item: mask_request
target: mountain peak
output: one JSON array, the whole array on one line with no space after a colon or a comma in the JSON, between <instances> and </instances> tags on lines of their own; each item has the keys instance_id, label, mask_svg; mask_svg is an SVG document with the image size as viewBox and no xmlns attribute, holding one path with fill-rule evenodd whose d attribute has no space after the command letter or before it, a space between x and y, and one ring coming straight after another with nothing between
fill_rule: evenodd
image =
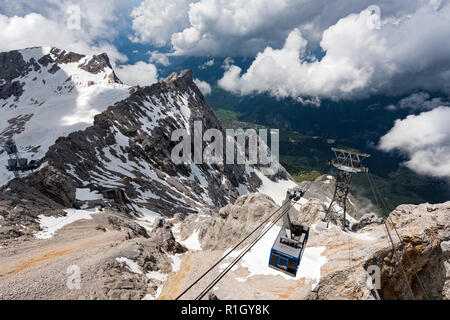
<instances>
[{"instance_id":1,"label":"mountain peak","mask_svg":"<svg viewBox=\"0 0 450 320\"><path fill-rule=\"evenodd\" d=\"M58 137L66 135L73 131L81 130L93 124L94 116L102 112L109 106L129 96L129 87L122 84L115 74L107 54L86 55L51 47L36 47L0 53L0 98L1 120L4 125L0 133L0 145L10 139L14 139L20 151L29 159L41 159ZM12 178L12 174L0 166L0 185Z\"/></svg>"},{"instance_id":2,"label":"mountain peak","mask_svg":"<svg viewBox=\"0 0 450 320\"><path fill-rule=\"evenodd\" d=\"M188 84L193 82L193 75L192 70L187 69L185 70L184 70L178 74L177 72L174 72L166 78L161 81L168 84L180 81L185 83Z\"/></svg>"}]
</instances>

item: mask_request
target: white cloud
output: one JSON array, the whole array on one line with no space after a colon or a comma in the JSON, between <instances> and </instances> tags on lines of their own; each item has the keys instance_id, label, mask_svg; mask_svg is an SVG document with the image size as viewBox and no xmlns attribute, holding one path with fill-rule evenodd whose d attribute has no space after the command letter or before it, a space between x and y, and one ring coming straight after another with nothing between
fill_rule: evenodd
<instances>
[{"instance_id":1,"label":"white cloud","mask_svg":"<svg viewBox=\"0 0 450 320\"><path fill-rule=\"evenodd\" d=\"M69 14L68 9L71 6L77 6L80 8L81 34L90 38L97 38L110 39L114 36L117 35L120 11L118 9L124 10L123 4L126 3L126 0L99 0L95 1L87 0L35 0L31 1L27 0L2 0L0 7L0 14L8 16L24 16L31 13L36 13L56 22L61 26L67 23Z\"/></svg>"},{"instance_id":2,"label":"white cloud","mask_svg":"<svg viewBox=\"0 0 450 320\"><path fill-rule=\"evenodd\" d=\"M155 44L161 46L169 45L179 55L216 56L254 56L258 51L263 50L266 46L279 47L290 31L299 27L307 40L315 46L320 40L323 30L334 24L341 18L351 13L359 12L372 4L374 0L344 1L314 0L281 0L277 1L269 0L248 1L236 0L146 0L133 11L133 28L136 34L134 40L141 42ZM378 0L377 4L381 6L383 16L392 19L414 12L417 7L429 0L414 0L404 1Z\"/></svg>"},{"instance_id":3,"label":"white cloud","mask_svg":"<svg viewBox=\"0 0 450 320\"><path fill-rule=\"evenodd\" d=\"M386 151L391 151L398 150L410 159L404 164L409 168L417 173L437 177L450 177L450 107L439 107L431 111L424 112L419 115L412 115L403 120L397 120L393 128L384 136L380 139L380 149Z\"/></svg>"},{"instance_id":4,"label":"white cloud","mask_svg":"<svg viewBox=\"0 0 450 320\"><path fill-rule=\"evenodd\" d=\"M107 53L116 72L121 80L128 85L149 85L157 81L158 73L155 65L139 62L133 65L122 65L129 59L106 40L116 36L118 19L115 14L119 5L123 7L124 2L117 0L101 0L94 2L86 0L71 1L59 0L42 0L31 2L18 0L13 2L7 1L0 5L0 51L9 51L29 47L50 46L83 54L92 54ZM67 7L72 4L80 6L80 29L71 27L67 22L68 16ZM154 59L158 58L160 63L166 63L163 57L153 54ZM16 15L9 17L1 12ZM117 63L123 63L120 67L116 68Z\"/></svg>"},{"instance_id":5,"label":"white cloud","mask_svg":"<svg viewBox=\"0 0 450 320\"><path fill-rule=\"evenodd\" d=\"M132 11L133 22L132 25L133 29L136 33L132 40L138 42L151 43L157 46L163 46L168 43L173 33L183 29L189 23L188 16L189 1L183 0L173 0L169 1L165 0L144 0L141 4Z\"/></svg>"},{"instance_id":6,"label":"white cloud","mask_svg":"<svg viewBox=\"0 0 450 320\"><path fill-rule=\"evenodd\" d=\"M95 54L106 52L109 56L113 65L117 62L125 62L128 58L107 41L117 35L118 19L115 14L116 8L120 1L99 0L94 2L86 0L71 1L61 0L41 0L33 1L16 0L1 2L0 7L0 51L7 51L37 46L52 46L84 54ZM68 11L69 5L77 4L80 9L79 29L69 24L72 13Z\"/></svg>"},{"instance_id":7,"label":"white cloud","mask_svg":"<svg viewBox=\"0 0 450 320\"><path fill-rule=\"evenodd\" d=\"M214 65L215 63L215 59L210 59L212 60L209 60L204 63L198 67L200 70L204 70Z\"/></svg>"},{"instance_id":8,"label":"white cloud","mask_svg":"<svg viewBox=\"0 0 450 320\"><path fill-rule=\"evenodd\" d=\"M68 29L64 26L37 13L32 13L22 17L8 17L0 14L0 51L7 51L38 46L52 46L67 50L85 54L97 54L105 51L110 57L113 65L115 61L125 61L128 59L113 46L105 42L100 42L96 45L92 44L91 40Z\"/></svg>"},{"instance_id":9,"label":"white cloud","mask_svg":"<svg viewBox=\"0 0 450 320\"><path fill-rule=\"evenodd\" d=\"M169 66L170 64L170 62L167 54L161 53L157 51L149 51L147 54L151 55L149 61L153 63L157 63L160 64L164 66Z\"/></svg>"},{"instance_id":10,"label":"white cloud","mask_svg":"<svg viewBox=\"0 0 450 320\"><path fill-rule=\"evenodd\" d=\"M249 69L243 74L239 67L231 65L218 83L225 89L242 95L265 92L277 97L289 97L298 98L303 96L322 97L335 99L359 97L381 92L397 94L413 90L441 90L450 93L450 42L450 5L446 5L436 12L429 4L422 7L411 16L400 21L385 22L380 29L367 28L373 17L367 9L358 14L352 14L342 19L324 31L320 44L325 53L324 57L319 60L308 54L307 43L299 29L294 29L289 35L283 48L275 49L268 47L257 55Z\"/></svg>"},{"instance_id":11,"label":"white cloud","mask_svg":"<svg viewBox=\"0 0 450 320\"><path fill-rule=\"evenodd\" d=\"M144 86L148 86L158 81L158 73L157 69L155 65L146 63L142 61L140 61L133 65L124 65L120 66L115 69L117 76L126 84L132 86L137 86L135 85Z\"/></svg>"},{"instance_id":12,"label":"white cloud","mask_svg":"<svg viewBox=\"0 0 450 320\"><path fill-rule=\"evenodd\" d=\"M194 79L194 82L197 86L204 96L210 95L212 91L211 86L206 82L198 79Z\"/></svg>"}]
</instances>

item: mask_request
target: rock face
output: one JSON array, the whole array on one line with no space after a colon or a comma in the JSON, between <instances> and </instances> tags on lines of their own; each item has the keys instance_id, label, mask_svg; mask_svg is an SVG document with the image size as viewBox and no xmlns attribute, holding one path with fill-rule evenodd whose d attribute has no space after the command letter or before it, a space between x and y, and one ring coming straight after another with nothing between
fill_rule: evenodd
<instances>
[{"instance_id":1,"label":"rock face","mask_svg":"<svg viewBox=\"0 0 450 320\"><path fill-rule=\"evenodd\" d=\"M2 217L2 221L0 229L0 239L15 238L24 235L31 236L32 232L39 229L37 221L37 217L44 213L49 216L65 216L63 208L73 207L75 203L75 186L72 180L50 166L46 166L34 174L22 179L16 179L12 181L6 186L0 188L0 217ZM21 224L22 230L16 227Z\"/></svg>"},{"instance_id":2,"label":"rock face","mask_svg":"<svg viewBox=\"0 0 450 320\"><path fill-rule=\"evenodd\" d=\"M262 183L255 172L259 168L236 164L175 164L172 158L172 151L179 142L171 139L173 131L182 129L194 137L194 120L202 120L203 132L209 129L224 131L215 115L194 83L191 71L185 71L178 75L174 74L157 84L142 88L135 88L129 98L117 103L95 117L94 125L86 130L73 133L66 137L62 137L51 147L44 160L61 171L65 172L75 181L78 188L87 187L101 191L106 188L121 188L136 208L148 209L166 216L171 216L177 213L189 213L196 212L202 207L221 207L237 199L245 191L254 192ZM282 167L277 176L280 180L292 179Z\"/></svg>"},{"instance_id":3,"label":"rock face","mask_svg":"<svg viewBox=\"0 0 450 320\"><path fill-rule=\"evenodd\" d=\"M332 200L335 188L336 179L330 175L323 175L318 177L310 187L308 182L303 182L299 185L306 187L304 188L309 189L304 197L309 199L313 198L318 200L323 203L323 204L327 210ZM352 217L356 219L360 219L366 212L361 211L358 206L358 202L352 194L349 194L347 204L347 213Z\"/></svg>"},{"instance_id":4,"label":"rock face","mask_svg":"<svg viewBox=\"0 0 450 320\"><path fill-rule=\"evenodd\" d=\"M201 214L189 216L182 222L181 235L182 239L186 239L192 232L196 231L203 250L222 249L226 249L234 245L252 231L274 212L279 207L268 197L259 193L254 193L239 198L234 204L230 204L221 209L218 213L215 213L211 216ZM243 243L245 246L248 242Z\"/></svg>"},{"instance_id":5,"label":"rock face","mask_svg":"<svg viewBox=\"0 0 450 320\"><path fill-rule=\"evenodd\" d=\"M89 294L83 298L90 299L115 300L142 300L147 294L151 296L157 296L158 288L162 286L167 274L173 271L173 255L185 253L186 249L176 242L171 230L171 225L161 220L157 220L154 230L147 235L145 240L141 237L135 238L135 243L126 243L122 244L120 250L123 256L107 262L98 273L101 290ZM129 262L137 264L134 269L130 269ZM124 257L129 263L124 262Z\"/></svg>"},{"instance_id":6,"label":"rock face","mask_svg":"<svg viewBox=\"0 0 450 320\"><path fill-rule=\"evenodd\" d=\"M425 204L416 206L410 205L402 205L391 213L387 224L394 242L395 251L389 244L384 224L380 224L378 220L366 216L363 223L358 226L366 225L357 231L374 238L357 252L353 249L354 258L351 267L331 272L321 279L320 287L316 293L312 293L308 298L319 299L374 299L378 296L367 285L367 271L371 265L380 269L380 289L376 292L381 299L449 299L450 276L450 265L449 256L446 252L450 235L450 202L438 205ZM396 226L395 230L389 220ZM397 261L397 255L400 260L401 264Z\"/></svg>"},{"instance_id":7,"label":"rock face","mask_svg":"<svg viewBox=\"0 0 450 320\"><path fill-rule=\"evenodd\" d=\"M27 66L21 55L18 51L13 51L11 52L0 53L0 99L7 99L11 97L11 96L18 97L22 94L23 90L23 84L16 80L14 80L25 74L27 70Z\"/></svg>"},{"instance_id":8,"label":"rock face","mask_svg":"<svg viewBox=\"0 0 450 320\"><path fill-rule=\"evenodd\" d=\"M6 140L14 139L21 155L29 160L40 160L60 136L67 136L69 133L84 129L93 124L94 116L103 111L109 106L129 96L129 87L122 84L113 71L106 53L93 56L79 54L49 47L37 47L0 53L0 155L5 156L3 145ZM13 174L7 171L2 163L0 169L0 187L14 178Z\"/></svg>"},{"instance_id":9,"label":"rock face","mask_svg":"<svg viewBox=\"0 0 450 320\"><path fill-rule=\"evenodd\" d=\"M301 207L300 211L296 217L292 217L294 220L295 218L298 223L310 226L326 217L326 207L323 202L317 199L312 198L311 200L307 202L304 206Z\"/></svg>"},{"instance_id":10,"label":"rock face","mask_svg":"<svg viewBox=\"0 0 450 320\"><path fill-rule=\"evenodd\" d=\"M351 225L351 230L354 231L358 231L366 227L367 226L375 224L381 225L384 223L384 219L380 217L373 213L370 213L365 215L359 220Z\"/></svg>"},{"instance_id":11,"label":"rock face","mask_svg":"<svg viewBox=\"0 0 450 320\"><path fill-rule=\"evenodd\" d=\"M172 151L179 141L171 138L175 130L184 130L190 139L194 134L194 122L201 121L202 134L213 128L222 133L224 147L227 137L216 116L193 81L192 71L186 70L179 74L174 73L167 78L151 86L130 88L122 84L115 74L106 55L87 56L54 48L33 48L0 54L0 61L5 68L0 75L2 86L10 85L15 81L23 85L23 94L16 97L9 96L0 101L1 114L0 122L8 123L0 134L0 143L11 138L15 139L22 156L28 159L38 159L46 165L24 178L12 180L6 185L1 199L7 212L24 207L31 231L37 228L36 218L40 205L44 206L46 215L60 214L62 208L77 208L90 205L114 206L115 210L134 214L141 217L157 214L170 217L178 213L184 214L195 213L207 208L217 209L235 201L239 196L256 191L262 186L262 168L257 165L196 163L192 162L175 163L172 158ZM79 189L98 194L113 192L123 195L122 203L115 204L110 201L87 202L77 196ZM267 180L277 183L286 182L293 184L292 179L282 166L277 174ZM0 186L13 175L0 165ZM235 143L235 154L243 154L247 151ZM200 145L187 141L193 151ZM19 222L15 218L2 226ZM21 234L7 229L5 234ZM7 221L14 215L4 213ZM201 146L204 151L208 143L203 141ZM87 100L88 104L78 105L79 101ZM30 208L30 203L36 203L36 209ZM30 113L22 114L28 108ZM92 126L88 125L91 116ZM49 124L42 128L44 122Z\"/></svg>"}]
</instances>

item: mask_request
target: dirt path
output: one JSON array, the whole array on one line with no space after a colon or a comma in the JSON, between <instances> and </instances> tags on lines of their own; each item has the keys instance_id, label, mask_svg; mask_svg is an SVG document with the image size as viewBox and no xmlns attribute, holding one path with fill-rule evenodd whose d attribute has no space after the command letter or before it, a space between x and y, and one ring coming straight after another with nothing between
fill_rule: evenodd
<instances>
[{"instance_id":1,"label":"dirt path","mask_svg":"<svg viewBox=\"0 0 450 320\"><path fill-rule=\"evenodd\" d=\"M96 230L96 226L103 221L102 215L96 215L93 220L79 220L58 231L54 238L46 240L17 241L13 244L0 250L0 299L54 299L77 298L81 292L75 292L68 289L66 283L68 278L67 267L75 265L80 267L85 285L84 292L89 290L88 281L95 277L95 270L111 255L117 254L114 249L124 238L123 233L116 231L103 232Z\"/></svg>"},{"instance_id":2,"label":"dirt path","mask_svg":"<svg viewBox=\"0 0 450 320\"><path fill-rule=\"evenodd\" d=\"M186 280L188 277L191 270L192 260L192 254L187 254L181 257L181 269L176 273L171 273L168 278L163 288L163 290L158 300L172 300L178 297L179 294L188 286Z\"/></svg>"}]
</instances>

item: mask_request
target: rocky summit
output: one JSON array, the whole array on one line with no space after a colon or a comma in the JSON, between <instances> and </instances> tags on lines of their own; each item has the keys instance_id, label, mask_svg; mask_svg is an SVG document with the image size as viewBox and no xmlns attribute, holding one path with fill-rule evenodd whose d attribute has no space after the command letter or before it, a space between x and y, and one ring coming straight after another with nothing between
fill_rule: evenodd
<instances>
[{"instance_id":1,"label":"rocky summit","mask_svg":"<svg viewBox=\"0 0 450 320\"><path fill-rule=\"evenodd\" d=\"M8 158L6 152L0 150L0 299L174 299L206 270L227 254L222 262L183 298L194 298L265 229L264 237L230 269L225 281L219 282L208 295L212 299L448 299L450 295L450 203L399 206L386 219L362 207L357 197L348 196L349 229L344 231L332 224L325 229L319 225L331 203L336 183L334 176L324 175L311 182L296 183L282 166L272 177L264 175L262 166L246 164L197 164L187 161L177 164L173 161L171 152L179 142L172 139L172 132L182 130L195 137L195 123L200 121L202 133L214 128L226 137L224 129L194 82L192 72L188 70L173 74L157 83L143 87L127 87L117 77L106 54L89 56L52 48L33 48L0 53L0 143L14 139L21 157L38 161L40 168L15 177L4 167ZM296 278L268 267L270 250L282 227L280 222L270 229L265 225L228 255L231 249L282 206L288 190L298 186L306 191L289 212L290 220L310 227L309 239ZM233 141L237 153L248 156L249 151ZM203 140L202 150L208 145Z\"/></svg>"}]
</instances>

